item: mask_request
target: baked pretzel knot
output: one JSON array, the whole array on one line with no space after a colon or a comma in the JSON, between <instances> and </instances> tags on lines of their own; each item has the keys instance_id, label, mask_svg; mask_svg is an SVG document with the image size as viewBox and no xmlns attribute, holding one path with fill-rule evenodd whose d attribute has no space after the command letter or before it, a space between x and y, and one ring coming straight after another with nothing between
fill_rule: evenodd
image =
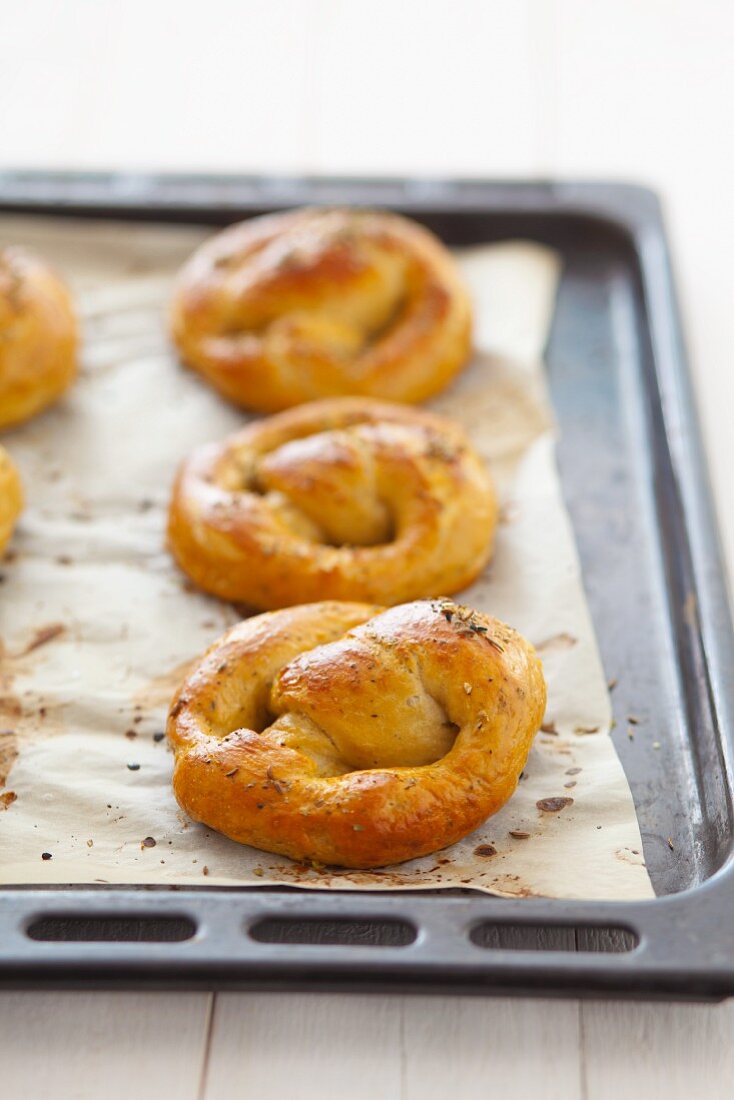
<instances>
[{"instance_id":1,"label":"baked pretzel knot","mask_svg":"<svg viewBox=\"0 0 734 1100\"><path fill-rule=\"evenodd\" d=\"M359 398L342 398L313 403L252 424L219 444L201 447L183 464L174 487L169 516L169 543L180 565L199 586L220 598L266 609L323 599L355 599L386 604L460 590L481 571L491 552L497 509L491 478L457 424L425 412Z\"/></svg>"},{"instance_id":2,"label":"baked pretzel knot","mask_svg":"<svg viewBox=\"0 0 734 1100\"><path fill-rule=\"evenodd\" d=\"M232 226L200 247L181 272L172 302L172 334L183 361L206 377L227 399L259 412L271 412L330 395L356 394L416 403L442 390L467 361L470 345L472 307L450 254L432 233L412 221L387 212L307 208L256 219Z\"/></svg>"},{"instance_id":3,"label":"baked pretzel knot","mask_svg":"<svg viewBox=\"0 0 734 1100\"><path fill-rule=\"evenodd\" d=\"M0 445L0 552L2 552L10 539L17 518L22 508L22 492L20 479L16 469L5 449Z\"/></svg>"},{"instance_id":4,"label":"baked pretzel knot","mask_svg":"<svg viewBox=\"0 0 734 1100\"><path fill-rule=\"evenodd\" d=\"M212 647L180 689L169 712L168 735L175 751L174 791L181 807L193 818L242 843L297 859L357 868L379 867L424 855L461 839L506 802L515 788L545 708L545 685L539 659L522 636L498 621L445 600L415 602L386 611L359 604L321 603L265 614L238 624Z\"/></svg>"},{"instance_id":5,"label":"baked pretzel knot","mask_svg":"<svg viewBox=\"0 0 734 1100\"><path fill-rule=\"evenodd\" d=\"M20 423L39 412L57 399L73 380L76 373L77 327L70 297L63 283L47 265L19 248L0 249L0 428Z\"/></svg>"}]
</instances>

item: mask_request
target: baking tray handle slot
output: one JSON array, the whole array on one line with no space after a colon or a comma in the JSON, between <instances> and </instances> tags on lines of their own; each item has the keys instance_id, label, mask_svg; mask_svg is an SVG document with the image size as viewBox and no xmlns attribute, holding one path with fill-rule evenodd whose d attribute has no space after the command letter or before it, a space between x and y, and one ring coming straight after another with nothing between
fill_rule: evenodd
<instances>
[{"instance_id":1,"label":"baking tray handle slot","mask_svg":"<svg viewBox=\"0 0 734 1100\"><path fill-rule=\"evenodd\" d=\"M77 916L65 914L40 916L33 920L26 929L26 935L32 940L50 942L181 942L191 939L196 933L197 927L194 921L184 916L127 916L113 915Z\"/></svg>"},{"instance_id":2,"label":"baking tray handle slot","mask_svg":"<svg viewBox=\"0 0 734 1100\"><path fill-rule=\"evenodd\" d=\"M410 922L396 919L372 919L296 918L268 917L253 924L248 930L249 937L260 943L323 946L327 945L391 947L404 947L414 943L417 937L417 930Z\"/></svg>"},{"instance_id":3,"label":"baking tray handle slot","mask_svg":"<svg viewBox=\"0 0 734 1100\"><path fill-rule=\"evenodd\" d=\"M583 926L548 924L505 923L485 921L472 927L469 938L475 945L489 950L542 951L567 951L581 953L626 953L636 949L640 941L639 936L628 928L616 926Z\"/></svg>"}]
</instances>

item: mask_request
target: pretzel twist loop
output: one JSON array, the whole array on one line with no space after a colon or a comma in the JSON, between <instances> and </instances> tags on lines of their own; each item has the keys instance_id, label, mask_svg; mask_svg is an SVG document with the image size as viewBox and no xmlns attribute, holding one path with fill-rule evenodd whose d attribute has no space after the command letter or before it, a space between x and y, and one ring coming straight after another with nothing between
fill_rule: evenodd
<instances>
[{"instance_id":1,"label":"pretzel twist loop","mask_svg":"<svg viewBox=\"0 0 734 1100\"><path fill-rule=\"evenodd\" d=\"M427 854L461 839L504 804L515 788L545 709L545 685L539 659L524 638L499 621L444 600L420 601L383 612L367 605L326 602L265 614L238 624L213 646L179 690L169 713L168 735L175 752L174 791L181 806L189 815L237 841L297 859L357 868L379 867Z\"/></svg>"},{"instance_id":2,"label":"pretzel twist loop","mask_svg":"<svg viewBox=\"0 0 734 1100\"><path fill-rule=\"evenodd\" d=\"M232 226L201 246L182 270L172 299L171 332L183 361L206 377L223 395L242 406L261 412L273 412L317 398L353 394L417 403L442 390L467 361L471 332L471 305L450 253L432 233L410 220L385 212L309 208L252 220Z\"/></svg>"},{"instance_id":3,"label":"pretzel twist loop","mask_svg":"<svg viewBox=\"0 0 734 1100\"><path fill-rule=\"evenodd\" d=\"M459 590L475 578L491 555L498 506L490 477L459 426L423 411L356 398L319 401L250 425L222 443L200 448L183 464L174 488L169 515L169 542L180 565L200 587L221 598L265 609L324 599L352 599L389 604Z\"/></svg>"}]
</instances>

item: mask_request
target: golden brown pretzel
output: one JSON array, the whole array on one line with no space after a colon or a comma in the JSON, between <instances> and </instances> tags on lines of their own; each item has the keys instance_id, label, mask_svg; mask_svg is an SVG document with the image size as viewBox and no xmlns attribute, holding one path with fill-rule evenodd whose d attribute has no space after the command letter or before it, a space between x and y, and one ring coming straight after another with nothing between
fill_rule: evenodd
<instances>
[{"instance_id":1,"label":"golden brown pretzel","mask_svg":"<svg viewBox=\"0 0 734 1100\"><path fill-rule=\"evenodd\" d=\"M529 644L508 625L445 600L425 600L384 611L360 604L321 603L265 614L238 624L214 644L179 690L170 709L167 731L175 752L174 789L179 804L193 818L242 843L295 858L359 868L378 867L424 855L461 839L506 802L515 788L545 709L545 685L540 661Z\"/></svg>"},{"instance_id":2,"label":"golden brown pretzel","mask_svg":"<svg viewBox=\"0 0 734 1100\"><path fill-rule=\"evenodd\" d=\"M61 280L45 263L20 248L0 249L0 429L28 419L55 401L72 382L76 374L77 326L70 296Z\"/></svg>"},{"instance_id":3,"label":"golden brown pretzel","mask_svg":"<svg viewBox=\"0 0 734 1100\"><path fill-rule=\"evenodd\" d=\"M199 586L221 598L264 609L323 599L354 599L391 605L416 597L459 591L481 571L491 552L498 509L491 479L458 424L426 412L360 398L342 398L315 402L250 425L221 443L200 448L183 464L174 487L169 517L169 543L180 565Z\"/></svg>"},{"instance_id":4,"label":"golden brown pretzel","mask_svg":"<svg viewBox=\"0 0 734 1100\"><path fill-rule=\"evenodd\" d=\"M450 254L435 236L415 222L387 212L307 208L256 219L230 227L201 246L182 270L172 301L172 334L183 361L205 376L223 395L241 406L269 413L326 396L353 394L417 403L442 390L468 360L471 331L470 301Z\"/></svg>"},{"instance_id":5,"label":"golden brown pretzel","mask_svg":"<svg viewBox=\"0 0 734 1100\"><path fill-rule=\"evenodd\" d=\"M12 534L16 520L22 508L22 490L19 475L13 463L4 448L0 445L0 553L4 550Z\"/></svg>"}]
</instances>

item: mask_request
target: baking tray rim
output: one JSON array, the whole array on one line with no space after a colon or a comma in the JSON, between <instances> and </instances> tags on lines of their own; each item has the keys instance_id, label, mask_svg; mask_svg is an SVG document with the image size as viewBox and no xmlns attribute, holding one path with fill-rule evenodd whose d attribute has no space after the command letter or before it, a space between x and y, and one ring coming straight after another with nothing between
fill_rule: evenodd
<instances>
[{"instance_id":1,"label":"baking tray rim","mask_svg":"<svg viewBox=\"0 0 734 1100\"><path fill-rule=\"evenodd\" d=\"M734 901L734 863L730 852L725 864L703 882L676 893L639 901L584 901L527 898L519 900L476 895L437 898L409 892L387 894L227 888L115 887L0 887L0 984L15 986L211 987L407 989L702 997L721 997L734 993L734 932L727 934L723 914ZM601 221L630 242L638 262L665 430L688 543L698 613L695 628L700 637L729 796L732 789L734 694L734 645L725 572L692 390L659 199L646 187L620 182L339 179L47 172L0 172L0 211L4 213L159 220L196 219L202 194L208 193L210 216L253 212L305 202L344 202L396 206L412 212L536 213ZM256 918L294 912L302 918L404 919L419 930L415 942L404 947L351 947L342 957L329 946L250 943L243 929ZM193 939L178 943L114 943L115 960L109 943L41 943L27 939L25 929L39 915L123 915L191 917L198 929ZM584 954L567 951L484 950L471 943L465 932L481 921L559 928L579 926L627 928L639 937L637 948L625 954Z\"/></svg>"}]
</instances>

